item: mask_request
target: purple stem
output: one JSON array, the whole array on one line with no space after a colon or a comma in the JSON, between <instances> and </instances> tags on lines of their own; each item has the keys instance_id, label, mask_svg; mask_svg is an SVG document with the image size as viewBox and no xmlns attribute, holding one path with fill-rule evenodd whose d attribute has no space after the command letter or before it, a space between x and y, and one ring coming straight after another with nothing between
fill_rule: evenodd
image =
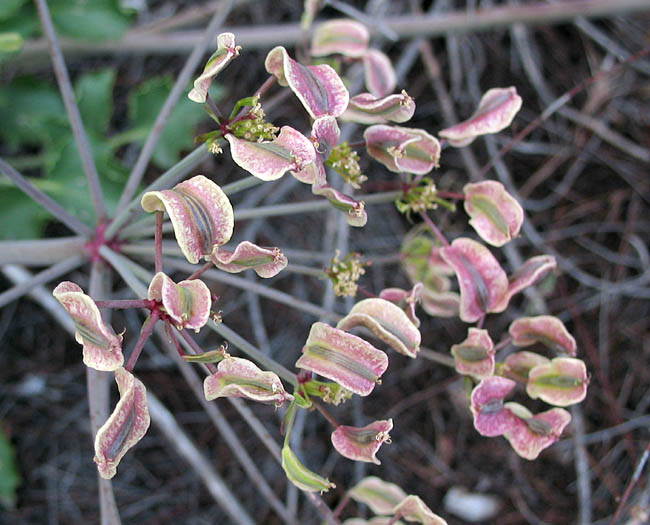
<instances>
[{"instance_id":1,"label":"purple stem","mask_svg":"<svg viewBox=\"0 0 650 525\"><path fill-rule=\"evenodd\" d=\"M143 326L139 337L131 354L125 367L126 371L132 372L135 365L143 348L145 343L151 335L153 329L156 323L159 319L161 315L158 310L154 310Z\"/></svg>"},{"instance_id":2,"label":"purple stem","mask_svg":"<svg viewBox=\"0 0 650 525\"><path fill-rule=\"evenodd\" d=\"M421 212L420 215L436 236L441 242L445 246L450 246L450 244L435 224L425 212Z\"/></svg>"},{"instance_id":3,"label":"purple stem","mask_svg":"<svg viewBox=\"0 0 650 525\"><path fill-rule=\"evenodd\" d=\"M191 280L196 279L202 275L205 272L214 266L212 262L206 262L202 267L197 270L186 279L187 280Z\"/></svg>"},{"instance_id":4,"label":"purple stem","mask_svg":"<svg viewBox=\"0 0 650 525\"><path fill-rule=\"evenodd\" d=\"M100 308L122 309L139 308L145 308L149 309L152 305L152 301L146 300L109 300L107 301L95 301L95 304Z\"/></svg>"}]
</instances>

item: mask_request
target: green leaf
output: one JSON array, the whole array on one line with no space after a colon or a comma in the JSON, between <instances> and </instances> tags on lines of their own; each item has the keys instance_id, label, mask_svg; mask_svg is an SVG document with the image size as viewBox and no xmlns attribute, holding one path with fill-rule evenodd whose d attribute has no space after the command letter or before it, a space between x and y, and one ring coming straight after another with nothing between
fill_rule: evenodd
<instances>
[{"instance_id":1,"label":"green leaf","mask_svg":"<svg viewBox=\"0 0 650 525\"><path fill-rule=\"evenodd\" d=\"M120 38L130 25L130 17L121 12L116 1L112 0L53 0L49 2L52 16L56 28L64 35L72 38L90 41L116 40Z\"/></svg>"},{"instance_id":2,"label":"green leaf","mask_svg":"<svg viewBox=\"0 0 650 525\"><path fill-rule=\"evenodd\" d=\"M107 133L113 107L113 88L115 80L115 70L106 69L98 72L85 74L76 82L75 89L77 101L84 125L89 134L93 132L98 135L102 135Z\"/></svg>"},{"instance_id":3,"label":"green leaf","mask_svg":"<svg viewBox=\"0 0 650 525\"><path fill-rule=\"evenodd\" d=\"M2 0L0 3L0 20L4 21L15 15L19 11L23 4L25 4L27 0Z\"/></svg>"},{"instance_id":4,"label":"green leaf","mask_svg":"<svg viewBox=\"0 0 650 525\"><path fill-rule=\"evenodd\" d=\"M193 137L194 129L199 122L205 117L205 113L201 106L183 96L176 105L162 134L153 155L153 162L161 168L166 169L174 165L180 158L181 152L194 147ZM132 127L150 130L172 87L172 81L168 76L153 78L143 83L130 94L129 103L129 114ZM215 100L221 97L219 91L215 95Z\"/></svg>"},{"instance_id":5,"label":"green leaf","mask_svg":"<svg viewBox=\"0 0 650 525\"><path fill-rule=\"evenodd\" d=\"M16 463L14 448L6 435L0 428L0 502L7 507L14 508L16 499L16 490L20 482L20 477Z\"/></svg>"},{"instance_id":6,"label":"green leaf","mask_svg":"<svg viewBox=\"0 0 650 525\"><path fill-rule=\"evenodd\" d=\"M43 208L28 197L21 191L15 188L0 186L0 221L6 226L0 229L0 240L13 240L36 239L42 236L43 228L50 215Z\"/></svg>"}]
</instances>

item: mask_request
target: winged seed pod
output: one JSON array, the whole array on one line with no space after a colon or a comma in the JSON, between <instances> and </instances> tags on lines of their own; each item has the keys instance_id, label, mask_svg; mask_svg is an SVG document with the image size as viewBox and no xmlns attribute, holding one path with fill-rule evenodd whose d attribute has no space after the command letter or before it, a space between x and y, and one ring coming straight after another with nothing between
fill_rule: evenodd
<instances>
[{"instance_id":1,"label":"winged seed pod","mask_svg":"<svg viewBox=\"0 0 650 525\"><path fill-rule=\"evenodd\" d=\"M504 435L516 453L521 457L528 460L535 460L543 450L558 441L563 431L571 419L570 413L562 408L556 408L534 415L525 407L517 403L505 403L506 410L515 416L511 427Z\"/></svg>"},{"instance_id":2,"label":"winged seed pod","mask_svg":"<svg viewBox=\"0 0 650 525\"><path fill-rule=\"evenodd\" d=\"M416 282L410 291L404 290L397 288L388 288L381 291L378 297L395 304L401 308L416 328L420 328L420 321L416 314L415 306L421 301L421 296L423 288L423 284L420 282Z\"/></svg>"},{"instance_id":3,"label":"winged seed pod","mask_svg":"<svg viewBox=\"0 0 650 525\"><path fill-rule=\"evenodd\" d=\"M357 326L363 326L370 330L376 337L390 346L396 351L412 358L416 357L420 347L421 335L419 331L403 310L396 305L386 300L378 298L369 298L356 303L350 311L337 325L338 329L348 331Z\"/></svg>"},{"instance_id":4,"label":"winged seed pod","mask_svg":"<svg viewBox=\"0 0 650 525\"><path fill-rule=\"evenodd\" d=\"M397 79L395 71L389 58L386 54L376 49L370 49L363 55L365 84L368 91L378 98L384 97L390 94L394 91L397 84Z\"/></svg>"},{"instance_id":5,"label":"winged seed pod","mask_svg":"<svg viewBox=\"0 0 650 525\"><path fill-rule=\"evenodd\" d=\"M105 479L110 479L115 475L118 464L127 451L137 443L145 435L150 423L150 418L147 403L145 386L137 378L123 368L117 368L114 373L120 396L120 399L111 415L104 425L98 430L95 440L95 453L94 460L97 465L100 476Z\"/></svg>"},{"instance_id":6,"label":"winged seed pod","mask_svg":"<svg viewBox=\"0 0 650 525\"><path fill-rule=\"evenodd\" d=\"M312 492L325 492L332 488L337 486L325 478L307 469L297 458L289 446L285 445L282 450L282 467L289 481L303 491Z\"/></svg>"},{"instance_id":7,"label":"winged seed pod","mask_svg":"<svg viewBox=\"0 0 650 525\"><path fill-rule=\"evenodd\" d=\"M338 383L348 390L362 396L366 396L370 394L387 368L388 364L388 359L385 353L358 337L323 323L317 322L312 325L309 336L302 350L302 354L296 363L296 366L319 374Z\"/></svg>"},{"instance_id":8,"label":"winged seed pod","mask_svg":"<svg viewBox=\"0 0 650 525\"><path fill-rule=\"evenodd\" d=\"M277 46L269 52L266 58L265 65L267 72L275 76L280 86L289 86L313 119L324 116L339 117L345 110L349 101L349 94L344 84L334 69L327 65L305 66L290 58L285 48L281 46Z\"/></svg>"},{"instance_id":9,"label":"winged seed pod","mask_svg":"<svg viewBox=\"0 0 650 525\"><path fill-rule=\"evenodd\" d=\"M508 301L512 296L543 278L550 272L557 268L557 263L554 256L546 255L541 255L529 259L509 277L508 290Z\"/></svg>"},{"instance_id":10,"label":"winged seed pod","mask_svg":"<svg viewBox=\"0 0 650 525\"><path fill-rule=\"evenodd\" d=\"M355 58L363 56L367 49L370 37L368 31L365 26L355 21L348 19L336 19L328 21L317 26L312 37L311 46L311 55L320 57L332 54L339 54L349 57Z\"/></svg>"},{"instance_id":11,"label":"winged seed pod","mask_svg":"<svg viewBox=\"0 0 650 525\"><path fill-rule=\"evenodd\" d=\"M227 357L217 364L217 372L206 377L204 381L204 394L207 402L222 397L240 397L263 403L273 403L277 407L282 406L285 402L294 398L291 394L286 393L280 379L275 373L261 370L251 361L235 357Z\"/></svg>"},{"instance_id":12,"label":"winged seed pod","mask_svg":"<svg viewBox=\"0 0 650 525\"><path fill-rule=\"evenodd\" d=\"M461 374L466 375L470 375L474 378L479 381L493 375L495 367L495 354L494 345L487 330L473 328L469 328L467 338L462 342L451 347L451 352L454 357L456 371Z\"/></svg>"},{"instance_id":13,"label":"winged seed pod","mask_svg":"<svg viewBox=\"0 0 650 525\"><path fill-rule=\"evenodd\" d=\"M230 240L234 226L234 216L232 207L228 198L218 185L200 174L176 185L173 189L147 192L142 196L141 205L146 212L165 211L169 214L177 241L184 255L190 263L197 264L200 259L212 255L216 248Z\"/></svg>"},{"instance_id":14,"label":"winged seed pod","mask_svg":"<svg viewBox=\"0 0 650 525\"><path fill-rule=\"evenodd\" d=\"M335 449L343 456L354 461L371 462L379 465L381 462L376 458L376 454L381 446L385 442L390 443L390 437L389 433L393 426L392 418L387 420L380 420L363 427L339 426L331 435L331 440Z\"/></svg>"},{"instance_id":15,"label":"winged seed pod","mask_svg":"<svg viewBox=\"0 0 650 525\"><path fill-rule=\"evenodd\" d=\"M480 100L479 107L469 119L439 132L439 136L448 140L450 145L456 147L462 147L470 144L477 136L496 133L509 126L522 105L522 99L518 95L514 86L507 88L494 88L487 91Z\"/></svg>"},{"instance_id":16,"label":"winged seed pod","mask_svg":"<svg viewBox=\"0 0 650 525\"><path fill-rule=\"evenodd\" d=\"M563 407L582 402L586 396L587 386L589 382L586 367L582 360L568 357L553 358L550 363L537 365L529 371L526 389L527 394L533 399L539 398L552 405Z\"/></svg>"},{"instance_id":17,"label":"winged seed pod","mask_svg":"<svg viewBox=\"0 0 650 525\"><path fill-rule=\"evenodd\" d=\"M211 293L208 287L199 279L181 281L177 285L173 280L160 271L153 277L148 290L148 299L161 302L166 312L173 320L179 329L188 328L197 331L206 324L210 316L211 300Z\"/></svg>"},{"instance_id":18,"label":"winged seed pod","mask_svg":"<svg viewBox=\"0 0 650 525\"><path fill-rule=\"evenodd\" d=\"M512 322L508 330L513 339L513 344L520 347L530 346L536 343L541 343L554 352L571 356L575 356L577 346L575 340L559 318L552 316L521 317Z\"/></svg>"},{"instance_id":19,"label":"winged seed pod","mask_svg":"<svg viewBox=\"0 0 650 525\"><path fill-rule=\"evenodd\" d=\"M475 429L483 436L492 437L502 435L513 426L514 415L504 407L504 399L515 387L516 383L509 379L497 376L491 376L481 381L473 390L471 394L470 409L473 415Z\"/></svg>"},{"instance_id":20,"label":"winged seed pod","mask_svg":"<svg viewBox=\"0 0 650 525\"><path fill-rule=\"evenodd\" d=\"M438 166L441 148L438 140L423 130L403 127L382 125L375 125L367 128L364 132L364 138L368 154L381 163L389 170L397 173L406 172L422 176Z\"/></svg>"},{"instance_id":21,"label":"winged seed pod","mask_svg":"<svg viewBox=\"0 0 650 525\"><path fill-rule=\"evenodd\" d=\"M493 246L499 247L504 245L518 235L524 219L524 213L521 206L504 188L500 182L492 181L485 181L480 183L466 184L463 189L465 196L464 206L465 210L471 218L470 223L484 241Z\"/></svg>"},{"instance_id":22,"label":"winged seed pod","mask_svg":"<svg viewBox=\"0 0 650 525\"><path fill-rule=\"evenodd\" d=\"M503 375L512 379L523 383L527 383L530 370L536 366L550 363L550 360L545 357L533 352L521 351L509 355L504 362L500 375Z\"/></svg>"},{"instance_id":23,"label":"winged seed pod","mask_svg":"<svg viewBox=\"0 0 650 525\"><path fill-rule=\"evenodd\" d=\"M286 267L288 262L286 257L277 247L271 248L260 247L248 241L243 241L235 248L234 253L220 248L211 256L210 260L221 270L231 273L238 273L247 269L252 268L260 277L265 278L273 277Z\"/></svg>"},{"instance_id":24,"label":"winged seed pod","mask_svg":"<svg viewBox=\"0 0 650 525\"><path fill-rule=\"evenodd\" d=\"M271 141L248 141L237 137L230 132L223 137L229 142L233 161L242 168L263 181L270 181L280 179L288 170L299 171L314 161L316 153L312 144L303 134L288 126L283 126L278 137Z\"/></svg>"},{"instance_id":25,"label":"winged seed pod","mask_svg":"<svg viewBox=\"0 0 650 525\"><path fill-rule=\"evenodd\" d=\"M75 326L75 338L78 343L83 345L83 361L86 366L101 371L114 371L123 365L124 361L122 350L122 336L115 334L112 328L103 321L99 310L92 298L85 294L79 286L69 281L63 281L53 291L53 295L71 317Z\"/></svg>"},{"instance_id":26,"label":"winged seed pod","mask_svg":"<svg viewBox=\"0 0 650 525\"><path fill-rule=\"evenodd\" d=\"M416 495L409 495L391 511L393 514L402 518L409 522L417 522L424 525L447 525L447 523L444 519L432 512L430 508Z\"/></svg>"},{"instance_id":27,"label":"winged seed pod","mask_svg":"<svg viewBox=\"0 0 650 525\"><path fill-rule=\"evenodd\" d=\"M235 45L235 35L232 33L220 33L217 38L217 49L209 59L202 74L194 81L194 87L188 95L191 100L198 103L205 103L209 87L214 77L230 63L233 59L239 55L241 47Z\"/></svg>"},{"instance_id":28,"label":"winged seed pod","mask_svg":"<svg viewBox=\"0 0 650 525\"><path fill-rule=\"evenodd\" d=\"M409 96L404 89L400 94L391 94L382 98L378 98L369 93L363 93L352 97L346 110L340 118L345 121L349 121L362 124L382 124L388 122L402 123L411 119L415 111L415 104L414 99Z\"/></svg>"},{"instance_id":29,"label":"winged seed pod","mask_svg":"<svg viewBox=\"0 0 650 525\"><path fill-rule=\"evenodd\" d=\"M363 503L369 506L373 513L386 515L391 513L394 508L408 496L398 485L384 481L376 476L370 476L363 479L348 492L349 497L358 502Z\"/></svg>"}]
</instances>

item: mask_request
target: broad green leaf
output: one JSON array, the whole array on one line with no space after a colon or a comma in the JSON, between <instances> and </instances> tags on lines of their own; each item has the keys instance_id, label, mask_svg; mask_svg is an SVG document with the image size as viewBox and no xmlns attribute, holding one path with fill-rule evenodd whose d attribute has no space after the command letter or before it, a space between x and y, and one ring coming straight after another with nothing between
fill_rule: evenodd
<instances>
[{"instance_id":1,"label":"broad green leaf","mask_svg":"<svg viewBox=\"0 0 650 525\"><path fill-rule=\"evenodd\" d=\"M181 152L194 147L193 135L195 126L206 116L203 108L186 97L181 97L172 113L153 154L153 160L156 165L165 169L170 167L180 159ZM150 130L171 89L172 83L171 79L167 76L153 78L143 83L130 94L129 105L129 114L133 129L143 129ZM215 92L216 100L220 97L220 92ZM144 139L139 142L144 143Z\"/></svg>"},{"instance_id":2,"label":"broad green leaf","mask_svg":"<svg viewBox=\"0 0 650 525\"><path fill-rule=\"evenodd\" d=\"M76 83L75 89L77 101L84 125L89 133L93 132L98 135L106 134L110 121L113 105L113 87L115 80L115 71L108 69L83 75Z\"/></svg>"},{"instance_id":3,"label":"broad green leaf","mask_svg":"<svg viewBox=\"0 0 650 525\"><path fill-rule=\"evenodd\" d=\"M48 219L49 215L43 208L28 197L21 191L15 188L2 185L0 188L0 221L6 226L0 229L0 240L15 240L32 239L41 238L44 226Z\"/></svg>"},{"instance_id":4,"label":"broad green leaf","mask_svg":"<svg viewBox=\"0 0 650 525\"><path fill-rule=\"evenodd\" d=\"M20 482L20 477L16 463L14 449L5 433L0 428L0 503L7 507L14 508L16 499L16 490Z\"/></svg>"},{"instance_id":5,"label":"broad green leaf","mask_svg":"<svg viewBox=\"0 0 650 525\"><path fill-rule=\"evenodd\" d=\"M27 0L2 0L0 3L0 20L4 21L15 15L19 11L23 4L25 4Z\"/></svg>"},{"instance_id":6,"label":"broad green leaf","mask_svg":"<svg viewBox=\"0 0 650 525\"><path fill-rule=\"evenodd\" d=\"M130 17L120 11L117 0L52 0L50 6L53 20L57 29L64 35L72 38L91 41L118 40L129 27Z\"/></svg>"}]
</instances>

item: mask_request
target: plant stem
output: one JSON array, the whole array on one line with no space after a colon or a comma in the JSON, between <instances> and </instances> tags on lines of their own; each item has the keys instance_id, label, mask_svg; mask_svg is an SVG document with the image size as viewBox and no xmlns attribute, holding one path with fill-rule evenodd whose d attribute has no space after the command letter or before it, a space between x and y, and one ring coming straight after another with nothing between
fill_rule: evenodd
<instances>
[{"instance_id":1,"label":"plant stem","mask_svg":"<svg viewBox=\"0 0 650 525\"><path fill-rule=\"evenodd\" d=\"M440 241L444 246L450 246L450 244L446 238L431 219L426 212L421 212L420 215L425 222L430 228L435 235Z\"/></svg>"},{"instance_id":2,"label":"plant stem","mask_svg":"<svg viewBox=\"0 0 650 525\"><path fill-rule=\"evenodd\" d=\"M143 297L147 296L147 290L145 286L133 271L130 264L131 262L126 258L118 254L106 246L100 246L99 251L100 255L111 265L133 291L137 295L135 296Z\"/></svg>"},{"instance_id":3,"label":"plant stem","mask_svg":"<svg viewBox=\"0 0 650 525\"><path fill-rule=\"evenodd\" d=\"M191 280L196 279L199 277L208 270L214 267L213 263L211 262L207 262L200 268L190 275L186 280Z\"/></svg>"},{"instance_id":4,"label":"plant stem","mask_svg":"<svg viewBox=\"0 0 650 525\"><path fill-rule=\"evenodd\" d=\"M82 255L84 252L84 246L86 239L80 236L74 237L66 237L50 239L43 239L12 241L0 241L0 265L15 263L28 266L40 266L57 263L76 255Z\"/></svg>"},{"instance_id":5,"label":"plant stem","mask_svg":"<svg viewBox=\"0 0 650 525\"><path fill-rule=\"evenodd\" d=\"M99 308L120 309L143 308L149 309L155 301L146 300L146 299L144 300L115 300L99 301L95 301L95 303Z\"/></svg>"},{"instance_id":6,"label":"plant stem","mask_svg":"<svg viewBox=\"0 0 650 525\"><path fill-rule=\"evenodd\" d=\"M79 255L63 260L56 264L39 273L34 275L28 280L22 283L16 285L0 293L0 307L4 306L14 300L29 292L33 288L41 284L46 283L68 273L79 266L87 259Z\"/></svg>"},{"instance_id":7,"label":"plant stem","mask_svg":"<svg viewBox=\"0 0 650 525\"><path fill-rule=\"evenodd\" d=\"M453 358L436 351L424 347L420 347L419 354L422 358L433 361L437 363L441 364L450 368L455 368L455 362Z\"/></svg>"},{"instance_id":8,"label":"plant stem","mask_svg":"<svg viewBox=\"0 0 650 525\"><path fill-rule=\"evenodd\" d=\"M310 398L313 405L330 424L336 429L340 426L334 417L316 400Z\"/></svg>"},{"instance_id":9,"label":"plant stem","mask_svg":"<svg viewBox=\"0 0 650 525\"><path fill-rule=\"evenodd\" d=\"M74 232L82 236L92 236L93 230L70 214L60 205L50 197L36 187L4 160L0 159L0 172L4 173L16 186L53 215L57 219L63 223Z\"/></svg>"},{"instance_id":10,"label":"plant stem","mask_svg":"<svg viewBox=\"0 0 650 525\"><path fill-rule=\"evenodd\" d=\"M203 144L159 177L143 191L145 192L163 189L172 186L187 175L198 165L211 155L204 144ZM140 207L140 198L135 198L127 206L117 213L115 217L106 230L105 235L106 239L112 239L118 231L122 225L129 221L140 213L143 213Z\"/></svg>"},{"instance_id":11,"label":"plant stem","mask_svg":"<svg viewBox=\"0 0 650 525\"><path fill-rule=\"evenodd\" d=\"M126 371L132 372L135 365L146 342L151 335L154 327L161 315L158 310L154 310L146 320L143 325L138 339L125 367Z\"/></svg>"},{"instance_id":12,"label":"plant stem","mask_svg":"<svg viewBox=\"0 0 650 525\"><path fill-rule=\"evenodd\" d=\"M177 102L209 45L213 42L217 31L232 8L233 0L228 0L221 3L219 8L212 17L200 40L195 45L157 117L150 133L138 157L124 189L123 193L118 204L118 212L122 210L135 194L143 176L150 159Z\"/></svg>"},{"instance_id":13,"label":"plant stem","mask_svg":"<svg viewBox=\"0 0 650 525\"><path fill-rule=\"evenodd\" d=\"M462 193L456 192L442 191L438 191L437 190L436 195L442 198L460 200L465 200L465 195Z\"/></svg>"},{"instance_id":14,"label":"plant stem","mask_svg":"<svg viewBox=\"0 0 650 525\"><path fill-rule=\"evenodd\" d=\"M59 43L46 0L35 0L38 10L44 34L48 41L53 65L59 88L79 151L84 171L86 176L98 222L106 218L106 208L98 173L88 139L75 98L74 93L63 57Z\"/></svg>"},{"instance_id":15,"label":"plant stem","mask_svg":"<svg viewBox=\"0 0 650 525\"><path fill-rule=\"evenodd\" d=\"M163 233L162 229L163 223L163 218L164 212L160 211L156 211L155 237L154 241L155 245L155 274L162 272L163 267L162 260L163 251L162 248L162 237Z\"/></svg>"}]
</instances>

